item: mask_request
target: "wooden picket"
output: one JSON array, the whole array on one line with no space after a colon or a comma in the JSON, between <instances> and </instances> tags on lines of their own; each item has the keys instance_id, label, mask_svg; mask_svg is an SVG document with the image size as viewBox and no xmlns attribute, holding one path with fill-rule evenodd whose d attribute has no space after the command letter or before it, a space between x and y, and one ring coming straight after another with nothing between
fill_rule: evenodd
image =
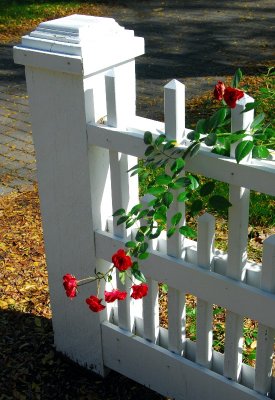
<instances>
[{"instance_id":1,"label":"wooden picket","mask_svg":"<svg viewBox=\"0 0 275 400\"><path fill-rule=\"evenodd\" d=\"M275 329L274 307L275 303L275 235L265 240L262 265L247 261L246 253L250 189L275 196L275 175L274 162L245 159L238 165L233 157L234 147L230 158L211 153L204 145L197 156L187 161L186 171L228 183L232 206L229 210L228 252L224 254L214 248L215 220L212 215L205 214L198 218L198 238L197 242L176 234L170 238L163 235L149 244L150 257L140 263L149 286L149 295L142 300L133 301L128 294L127 301L110 304L101 314L93 314L85 308L85 298L90 295L86 286L73 301L69 303L62 292L61 278L67 271L81 278L97 271L106 272L111 265L112 255L130 239L135 237L136 226L128 229L116 224L118 218L111 215L120 207L128 211L138 202L138 176L130 177L127 171L143 156L146 146L143 141L144 131L149 130L155 136L165 133L183 149L188 146L187 134L190 130L185 127L185 86L174 79L164 87L165 123L135 116L135 57L144 53L144 42L130 31L123 29L112 19L81 16L76 15L44 23L22 40L22 44L14 49L16 63L25 63L38 168L39 185L55 336L55 347L80 364L88 367L103 376L107 373L106 367L113 369L167 396L180 400L233 400L243 400L275 398L275 381L272 375L272 363ZM242 363L242 333L244 316L259 322L256 367L252 368ZM225 347L224 355L214 350L212 343L212 321L214 304L226 308ZM197 296L196 343L186 338L185 294ZM246 103L254 100L246 95L232 112L232 132L248 128L253 118L253 112L241 114ZM168 284L168 329L159 326L159 310L158 287L159 282ZM181 225L185 225L185 208L175 200L167 216L169 230L171 218L177 211L182 213ZM113 284L125 290L115 275ZM91 38L103 41L97 48ZM105 288L102 284L98 292L103 298ZM129 280L125 286L129 295L131 284ZM89 289L96 292L96 284Z\"/></svg>"}]
</instances>

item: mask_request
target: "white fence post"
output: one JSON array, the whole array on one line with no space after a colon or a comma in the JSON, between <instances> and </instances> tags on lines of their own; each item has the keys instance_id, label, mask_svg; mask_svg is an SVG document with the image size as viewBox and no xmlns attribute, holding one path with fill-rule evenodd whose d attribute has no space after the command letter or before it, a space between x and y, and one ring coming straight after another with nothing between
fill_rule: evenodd
<instances>
[{"instance_id":1,"label":"white fence post","mask_svg":"<svg viewBox=\"0 0 275 400\"><path fill-rule=\"evenodd\" d=\"M185 85L176 80L171 80L164 88L164 103L165 125L165 132L168 139L177 141L179 144L183 140L185 132ZM168 295L168 322L169 326L168 333L169 340L168 349L179 354L184 354L186 339L185 325L186 321L185 293L178 291L173 288L169 288ZM167 239L167 254L174 257L180 258L185 256L184 245L184 237L178 232L171 237ZM185 225L185 208L184 203L179 203L174 201L167 212L167 230L171 227L171 217L178 212L182 213L181 225ZM177 195L180 191L175 191L175 200Z\"/></svg>"},{"instance_id":2,"label":"white fence post","mask_svg":"<svg viewBox=\"0 0 275 400\"><path fill-rule=\"evenodd\" d=\"M127 62L144 53L144 39L135 37L133 32L120 27L113 19L74 15L40 24L35 31L22 38L22 44L14 48L14 62L26 65L26 77L31 109L32 127L37 161L39 188L47 262L52 313L56 348L81 364L104 376L104 367L102 354L100 322L106 317L106 313L93 314L85 303L85 299L96 292L95 284L81 287L78 296L71 301L67 299L62 286L62 276L66 273L71 273L79 279L93 275L98 263L95 257L94 230L104 225L107 214L111 215L111 207L104 209L102 202L110 191L109 166L109 158L106 150L94 148L88 152L86 122L95 122L106 114L105 83L104 76L109 69ZM108 262L100 266L104 269Z\"/></svg>"},{"instance_id":3,"label":"white fence post","mask_svg":"<svg viewBox=\"0 0 275 400\"><path fill-rule=\"evenodd\" d=\"M229 209L228 224L228 261L226 274L231 278L238 280L245 280L245 273L244 269L247 259L247 245L248 231L249 209L249 201L250 191L248 189L234 185L229 185L229 199L232 205ZM228 310L226 317L225 355L224 362L224 375L228 378L239 381L241 377L242 356L243 344L243 316L235 314ZM231 131L234 132L241 130L249 130L250 125L253 120L254 114L254 110L244 113L245 105L254 101L250 96L246 95L238 101L236 106L231 112ZM235 152L236 144L231 145L231 157L235 157Z\"/></svg>"}]
</instances>

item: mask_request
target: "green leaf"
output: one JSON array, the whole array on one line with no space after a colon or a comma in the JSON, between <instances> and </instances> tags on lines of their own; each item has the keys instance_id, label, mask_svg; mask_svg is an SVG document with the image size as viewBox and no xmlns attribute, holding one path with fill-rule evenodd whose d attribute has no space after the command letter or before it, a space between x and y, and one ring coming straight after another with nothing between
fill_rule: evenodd
<instances>
[{"instance_id":1,"label":"green leaf","mask_svg":"<svg viewBox=\"0 0 275 400\"><path fill-rule=\"evenodd\" d=\"M163 212L162 210L158 210L154 213L153 217L154 221L161 223L166 223L166 212Z\"/></svg>"},{"instance_id":2,"label":"green leaf","mask_svg":"<svg viewBox=\"0 0 275 400\"><path fill-rule=\"evenodd\" d=\"M160 285L162 291L164 292L162 293L168 293L168 289L169 289L167 284L163 283Z\"/></svg>"},{"instance_id":3,"label":"green leaf","mask_svg":"<svg viewBox=\"0 0 275 400\"><path fill-rule=\"evenodd\" d=\"M255 158L265 159L269 157L270 153L266 146L261 145L259 146L254 146L252 154L252 157Z\"/></svg>"},{"instance_id":4,"label":"green leaf","mask_svg":"<svg viewBox=\"0 0 275 400\"><path fill-rule=\"evenodd\" d=\"M136 270L140 269L139 268L138 262L136 261L134 261L131 268L131 271Z\"/></svg>"},{"instance_id":5,"label":"green leaf","mask_svg":"<svg viewBox=\"0 0 275 400\"><path fill-rule=\"evenodd\" d=\"M190 150L190 158L194 157L199 151L200 147L200 143L194 143L194 147L193 145L192 148Z\"/></svg>"},{"instance_id":6,"label":"green leaf","mask_svg":"<svg viewBox=\"0 0 275 400\"><path fill-rule=\"evenodd\" d=\"M132 220L126 221L125 228L126 226L126 230L127 229L134 225L136 221L136 219L134 219Z\"/></svg>"},{"instance_id":7,"label":"green leaf","mask_svg":"<svg viewBox=\"0 0 275 400\"><path fill-rule=\"evenodd\" d=\"M138 169L134 171L130 174L131 177L139 173L139 169Z\"/></svg>"},{"instance_id":8,"label":"green leaf","mask_svg":"<svg viewBox=\"0 0 275 400\"><path fill-rule=\"evenodd\" d=\"M129 241L125 243L125 246L128 248L135 248L136 247L136 243L132 241Z\"/></svg>"},{"instance_id":9,"label":"green leaf","mask_svg":"<svg viewBox=\"0 0 275 400\"><path fill-rule=\"evenodd\" d=\"M190 185L191 183L191 179L188 177L183 177L179 178L173 183L172 188L174 189L178 189L182 187L186 187Z\"/></svg>"},{"instance_id":10,"label":"green leaf","mask_svg":"<svg viewBox=\"0 0 275 400\"><path fill-rule=\"evenodd\" d=\"M139 229L137 232L135 239L137 242L143 242L145 239L144 233Z\"/></svg>"},{"instance_id":11,"label":"green leaf","mask_svg":"<svg viewBox=\"0 0 275 400\"><path fill-rule=\"evenodd\" d=\"M125 216L120 217L117 221L117 225L119 225L127 221L129 218L126 214Z\"/></svg>"},{"instance_id":12,"label":"green leaf","mask_svg":"<svg viewBox=\"0 0 275 400\"><path fill-rule=\"evenodd\" d=\"M194 201L193 201L191 205L191 210L190 210L192 215L196 214L203 209L203 204L202 200L198 199Z\"/></svg>"},{"instance_id":13,"label":"green leaf","mask_svg":"<svg viewBox=\"0 0 275 400\"><path fill-rule=\"evenodd\" d=\"M163 134L159 135L155 140L155 146L158 146L166 140L166 136Z\"/></svg>"},{"instance_id":14,"label":"green leaf","mask_svg":"<svg viewBox=\"0 0 275 400\"><path fill-rule=\"evenodd\" d=\"M156 179L156 184L162 185L166 185L170 183L172 180L173 179L169 176L165 174L163 175L159 175Z\"/></svg>"},{"instance_id":15,"label":"green leaf","mask_svg":"<svg viewBox=\"0 0 275 400\"><path fill-rule=\"evenodd\" d=\"M173 194L170 192L165 192L162 197L162 200L165 206L169 207L170 205L173 201Z\"/></svg>"},{"instance_id":16,"label":"green leaf","mask_svg":"<svg viewBox=\"0 0 275 400\"><path fill-rule=\"evenodd\" d=\"M197 132L197 130L192 130L194 131L190 131L187 135L187 137L190 141L194 141L195 139L195 141L199 140L200 136L200 134L201 133Z\"/></svg>"},{"instance_id":17,"label":"green leaf","mask_svg":"<svg viewBox=\"0 0 275 400\"><path fill-rule=\"evenodd\" d=\"M132 269L132 274L134 277L135 278L139 281L144 282L142 283L146 283L146 279L142 272L139 270L134 269L133 271Z\"/></svg>"},{"instance_id":18,"label":"green leaf","mask_svg":"<svg viewBox=\"0 0 275 400\"><path fill-rule=\"evenodd\" d=\"M159 237L160 233L161 235L162 230L161 226L159 229L158 227L155 233L153 233L149 234L148 237L150 239L154 239L158 237Z\"/></svg>"},{"instance_id":19,"label":"green leaf","mask_svg":"<svg viewBox=\"0 0 275 400\"><path fill-rule=\"evenodd\" d=\"M175 147L175 146L177 142L175 140L172 140L168 141L168 142L164 144L163 149L165 151L170 149L174 147Z\"/></svg>"},{"instance_id":20,"label":"green leaf","mask_svg":"<svg viewBox=\"0 0 275 400\"><path fill-rule=\"evenodd\" d=\"M206 131L206 121L205 119L201 119L197 122L196 127L196 132L203 133Z\"/></svg>"},{"instance_id":21,"label":"green leaf","mask_svg":"<svg viewBox=\"0 0 275 400\"><path fill-rule=\"evenodd\" d=\"M158 199L154 199L150 201L147 205L149 207L154 207L158 201Z\"/></svg>"},{"instance_id":22,"label":"green leaf","mask_svg":"<svg viewBox=\"0 0 275 400\"><path fill-rule=\"evenodd\" d=\"M113 217L118 216L124 214L125 214L125 209L121 208L117 210L113 215Z\"/></svg>"},{"instance_id":23,"label":"green leaf","mask_svg":"<svg viewBox=\"0 0 275 400\"><path fill-rule=\"evenodd\" d=\"M216 210L219 211L227 210L232 204L224 197L220 195L215 195L209 198L209 205Z\"/></svg>"},{"instance_id":24,"label":"green leaf","mask_svg":"<svg viewBox=\"0 0 275 400\"><path fill-rule=\"evenodd\" d=\"M151 144L153 140L152 133L148 131L147 130L144 134L144 142L146 145L150 145Z\"/></svg>"},{"instance_id":25,"label":"green leaf","mask_svg":"<svg viewBox=\"0 0 275 400\"><path fill-rule=\"evenodd\" d=\"M175 160L171 166L171 172L176 173L182 172L180 171L184 168L185 164L185 161L181 158L179 158Z\"/></svg>"},{"instance_id":26,"label":"green leaf","mask_svg":"<svg viewBox=\"0 0 275 400\"><path fill-rule=\"evenodd\" d=\"M227 115L227 109L225 108L221 108L212 115L207 121L207 129L208 131L212 130L216 128L223 123Z\"/></svg>"},{"instance_id":27,"label":"green leaf","mask_svg":"<svg viewBox=\"0 0 275 400\"><path fill-rule=\"evenodd\" d=\"M147 146L145 153L143 154L147 157L153 153L154 149L154 147L153 146L149 146L148 148Z\"/></svg>"},{"instance_id":28,"label":"green leaf","mask_svg":"<svg viewBox=\"0 0 275 400\"><path fill-rule=\"evenodd\" d=\"M136 218L138 220L142 218L143 218L148 215L149 209L145 209L141 211L140 211Z\"/></svg>"},{"instance_id":29,"label":"green leaf","mask_svg":"<svg viewBox=\"0 0 275 400\"><path fill-rule=\"evenodd\" d=\"M148 248L148 243L145 242L141 244L139 249L141 253L145 253Z\"/></svg>"},{"instance_id":30,"label":"green leaf","mask_svg":"<svg viewBox=\"0 0 275 400\"><path fill-rule=\"evenodd\" d=\"M178 195L177 200L179 202L185 202L187 200L188 196L188 192L182 192Z\"/></svg>"},{"instance_id":31,"label":"green leaf","mask_svg":"<svg viewBox=\"0 0 275 400\"><path fill-rule=\"evenodd\" d=\"M246 141L244 140L238 144L235 150L235 158L237 162L238 163L250 153L254 146L253 142L251 141Z\"/></svg>"},{"instance_id":32,"label":"green leaf","mask_svg":"<svg viewBox=\"0 0 275 400\"><path fill-rule=\"evenodd\" d=\"M233 88L237 88L242 78L242 72L239 67L236 71L232 81L232 86Z\"/></svg>"},{"instance_id":33,"label":"green leaf","mask_svg":"<svg viewBox=\"0 0 275 400\"><path fill-rule=\"evenodd\" d=\"M206 196L210 194L214 191L215 187L215 182L211 181L206 183L202 186L201 186L200 190L200 194L202 197Z\"/></svg>"},{"instance_id":34,"label":"green leaf","mask_svg":"<svg viewBox=\"0 0 275 400\"><path fill-rule=\"evenodd\" d=\"M165 192L166 190L166 188L165 187L157 186L153 187L152 187L148 189L147 188L147 193L151 194L155 196L157 196Z\"/></svg>"},{"instance_id":35,"label":"green leaf","mask_svg":"<svg viewBox=\"0 0 275 400\"><path fill-rule=\"evenodd\" d=\"M171 227L167 232L167 237L169 238L175 233L176 229L175 227Z\"/></svg>"},{"instance_id":36,"label":"green leaf","mask_svg":"<svg viewBox=\"0 0 275 400\"><path fill-rule=\"evenodd\" d=\"M183 235L190 238L196 238L197 236L197 232L195 230L188 226L182 226L179 228L179 232Z\"/></svg>"},{"instance_id":37,"label":"green leaf","mask_svg":"<svg viewBox=\"0 0 275 400\"><path fill-rule=\"evenodd\" d=\"M143 207L142 204L138 204L133 207L132 208L129 214L134 215L132 214L137 215L141 208Z\"/></svg>"},{"instance_id":38,"label":"green leaf","mask_svg":"<svg viewBox=\"0 0 275 400\"><path fill-rule=\"evenodd\" d=\"M245 108L241 113L241 114L249 111L255 108L259 103L260 102L254 102L256 101L249 103L248 102L245 106Z\"/></svg>"},{"instance_id":39,"label":"green leaf","mask_svg":"<svg viewBox=\"0 0 275 400\"><path fill-rule=\"evenodd\" d=\"M120 271L119 274L119 279L124 286L126 279L126 272L124 271Z\"/></svg>"},{"instance_id":40,"label":"green leaf","mask_svg":"<svg viewBox=\"0 0 275 400\"><path fill-rule=\"evenodd\" d=\"M250 126L251 131L252 130L256 128L256 127L260 125L260 123L264 120L265 116L265 114L263 113L261 113L257 115L254 119Z\"/></svg>"},{"instance_id":41,"label":"green leaf","mask_svg":"<svg viewBox=\"0 0 275 400\"><path fill-rule=\"evenodd\" d=\"M182 213L180 212L176 213L171 219L171 221L172 225L176 226L180 221L182 217Z\"/></svg>"},{"instance_id":42,"label":"green leaf","mask_svg":"<svg viewBox=\"0 0 275 400\"><path fill-rule=\"evenodd\" d=\"M128 170L126 171L129 172L139 168L139 164L137 164L135 165L131 168Z\"/></svg>"},{"instance_id":43,"label":"green leaf","mask_svg":"<svg viewBox=\"0 0 275 400\"><path fill-rule=\"evenodd\" d=\"M137 222L135 221L137 220L133 219L129 221L126 221L125 227L127 228L125 229L131 228L131 226L132 226Z\"/></svg>"},{"instance_id":44,"label":"green leaf","mask_svg":"<svg viewBox=\"0 0 275 400\"><path fill-rule=\"evenodd\" d=\"M140 253L138 257L139 259L144 260L148 258L149 257L149 253L147 252L143 252L145 253Z\"/></svg>"},{"instance_id":45,"label":"green leaf","mask_svg":"<svg viewBox=\"0 0 275 400\"><path fill-rule=\"evenodd\" d=\"M199 187L199 183L198 181L193 175L189 175L188 178L190 181L190 185L189 185L192 191L193 190L194 190L198 188Z\"/></svg>"},{"instance_id":46,"label":"green leaf","mask_svg":"<svg viewBox=\"0 0 275 400\"><path fill-rule=\"evenodd\" d=\"M216 144L217 138L217 134L215 132L211 132L204 140L204 143L208 146L214 146Z\"/></svg>"}]
</instances>

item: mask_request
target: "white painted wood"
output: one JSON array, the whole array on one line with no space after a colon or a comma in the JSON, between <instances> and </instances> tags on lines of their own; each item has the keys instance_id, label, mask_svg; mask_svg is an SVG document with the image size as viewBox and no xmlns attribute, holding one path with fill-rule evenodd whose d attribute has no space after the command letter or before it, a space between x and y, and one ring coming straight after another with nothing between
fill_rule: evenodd
<instances>
[{"instance_id":1,"label":"white painted wood","mask_svg":"<svg viewBox=\"0 0 275 400\"><path fill-rule=\"evenodd\" d=\"M181 143L184 136L185 130L185 85L174 79L164 86L164 103L165 125L165 133L168 139L171 140L173 139L177 141L177 143Z\"/></svg>"},{"instance_id":2,"label":"white painted wood","mask_svg":"<svg viewBox=\"0 0 275 400\"><path fill-rule=\"evenodd\" d=\"M261 394L270 395L271 391L272 373L272 366L274 354L274 345L275 329L270 328L259 323L258 329L257 346L256 359L255 382L254 389ZM275 259L275 235L272 235L264 241L263 258L263 264L261 286L263 290L274 293L275 291L275 275L274 271ZM264 308L262 312L267 312Z\"/></svg>"},{"instance_id":3,"label":"white painted wood","mask_svg":"<svg viewBox=\"0 0 275 400\"><path fill-rule=\"evenodd\" d=\"M152 279L147 277L148 291L147 296L143 298L143 314L144 330L143 337L153 343L158 343L159 339L159 293L158 282Z\"/></svg>"},{"instance_id":4,"label":"white painted wood","mask_svg":"<svg viewBox=\"0 0 275 400\"><path fill-rule=\"evenodd\" d=\"M219 305L242 315L247 315L252 319L256 320L265 325L275 328L274 305L275 295L222 275L201 268L184 260L174 258L154 250L152 250L150 259L143 261L141 265L142 272L154 279L166 283L170 286L187 293L191 293L210 303ZM115 250L121 246L123 246L124 240L105 232L95 232L96 253L98 257L108 260Z\"/></svg>"},{"instance_id":5,"label":"white painted wood","mask_svg":"<svg viewBox=\"0 0 275 400\"><path fill-rule=\"evenodd\" d=\"M76 73L86 76L99 73L101 71L107 70L114 66L131 60L140 55L144 54L144 39L139 37L134 36L134 31L126 29L120 26L111 18L107 18L78 15L72 15L66 17L51 21L44 22L33 32L27 35L22 38L22 44L14 48L15 62L26 65L30 65L42 68L67 72Z\"/></svg>"},{"instance_id":6,"label":"white painted wood","mask_svg":"<svg viewBox=\"0 0 275 400\"><path fill-rule=\"evenodd\" d=\"M132 118L135 114L135 67L134 62L130 62L115 68L106 74L105 78L106 86L107 120L107 124L116 127L122 128L126 126L128 120ZM128 212L133 206L139 202L138 191L138 176L136 175L130 178L130 174L126 172L133 166L137 164L138 158L114 151L110 151L111 183L112 181L112 202L113 212L123 207ZM120 282L119 273L117 269L117 286L119 290L127 291L127 298L123 301L118 301L118 323L121 328L126 329L132 332L134 329L134 312L133 307L138 306L134 302L130 295L132 283L131 279L127 277L124 285ZM127 231L124 224L117 226L118 217L114 217L114 225L113 230L116 235L130 239L130 230Z\"/></svg>"},{"instance_id":7,"label":"white painted wood","mask_svg":"<svg viewBox=\"0 0 275 400\"><path fill-rule=\"evenodd\" d=\"M228 261L226 275L234 279L241 280L245 280L245 266L247 258L248 225L249 215L249 197L250 193L248 189L234 185L229 185L229 200L232 205L229 209L228 216ZM243 317L238 314L234 314L227 310L226 321L225 349L224 368L224 375L227 377L236 381L240 380L241 375L243 336ZM236 107L231 110L231 131L248 130L253 119L254 114L253 110L247 113L243 113L246 104L254 101L249 96L245 95L242 99L238 101ZM231 157L234 157L236 144L231 145ZM246 158L246 163L250 159Z\"/></svg>"},{"instance_id":8,"label":"white painted wood","mask_svg":"<svg viewBox=\"0 0 275 400\"><path fill-rule=\"evenodd\" d=\"M105 78L106 80L107 120L107 124L112 127L118 127L121 129L125 129L135 115L136 90L135 85L135 63L132 61L115 68L107 73Z\"/></svg>"},{"instance_id":9,"label":"white painted wood","mask_svg":"<svg viewBox=\"0 0 275 400\"><path fill-rule=\"evenodd\" d=\"M213 308L213 304L206 302L198 297L197 300L196 341L196 362L204 367L211 368L212 360L212 340L213 334L212 330ZM197 254L198 258L198 266L210 271L213 260L214 241L215 229L215 218L211 214L206 213L198 218L198 250Z\"/></svg>"},{"instance_id":10,"label":"white painted wood","mask_svg":"<svg viewBox=\"0 0 275 400\"><path fill-rule=\"evenodd\" d=\"M110 197L111 192L109 160L109 152L92 145L88 150L86 126L88 121L93 123L106 112L105 91L102 69L108 70L129 60L133 66L135 56L143 53L143 39L135 37L133 31L127 31L112 20L96 19L84 16L71 16L63 19L45 23L35 33L23 38L22 44L14 48L15 62L26 65L27 83L31 108L33 132L37 158L39 186L47 259L56 348L80 364L85 365L101 375L105 374L102 356L100 322L106 318L106 310L98 314L91 312L85 304L85 299L91 294L97 294L96 284L82 286L76 299L70 301L66 298L62 284L62 276L67 273L73 274L79 279L94 275L95 271L106 271L110 265L110 260L96 259L93 236L94 229L105 229L108 217L112 212ZM103 296L104 287L101 286L99 295ZM101 56L97 57L96 52L100 52ZM108 45L103 52L104 45Z\"/></svg>"},{"instance_id":11,"label":"white painted wood","mask_svg":"<svg viewBox=\"0 0 275 400\"><path fill-rule=\"evenodd\" d=\"M274 162L269 163L258 160L252 160L252 164L237 164L236 161L228 157L224 157L214 154L203 148L196 156L186 162L186 170L192 173L199 174L228 183L275 196L274 174L275 176ZM91 124L87 124L88 143L115 150L138 157L143 157L146 147L143 141L144 130L141 132L139 128L139 124L143 126L143 122L137 119L137 126L134 132L130 131L122 131L118 129L99 125L93 128ZM156 130L160 130L161 124L156 122ZM153 129L153 123L151 122L151 126Z\"/></svg>"},{"instance_id":12,"label":"white painted wood","mask_svg":"<svg viewBox=\"0 0 275 400\"><path fill-rule=\"evenodd\" d=\"M185 86L178 81L173 80L164 87L164 103L165 125L165 131L166 135L169 140L176 140L179 144L183 138L185 127ZM174 352L182 355L184 352L184 344L186 339L185 334L185 293L176 290L172 287L169 287L168 296L168 320L169 328L168 333L169 349ZM176 258L184 257L184 238L177 230L173 236L167 239L167 254ZM184 203L174 201L170 206L167 212L167 229L171 228L171 219L173 215L179 212L183 214L182 220L178 226L185 225L185 207ZM170 174L170 164L167 167L167 173ZM176 199L179 192L176 191L173 193Z\"/></svg>"},{"instance_id":13,"label":"white painted wood","mask_svg":"<svg viewBox=\"0 0 275 400\"><path fill-rule=\"evenodd\" d=\"M158 282L152 279L148 276L146 276L148 287L148 294L143 299L143 337L153 343L159 343L160 328L159 315L159 286ZM148 204L154 197L154 196L146 194L148 195L143 196L140 201L144 208L147 208ZM158 243L158 239L154 239L149 241L148 245L148 251L150 251L157 248ZM145 221L141 219L141 225L143 225Z\"/></svg>"},{"instance_id":14,"label":"white painted wood","mask_svg":"<svg viewBox=\"0 0 275 400\"><path fill-rule=\"evenodd\" d=\"M199 400L203 399L208 400L230 400L234 399L243 400L263 400L267 398L237 383L233 382L214 372L197 365L197 364L143 339L137 336L134 336L105 321L102 326L102 331L104 362L106 366L154 390L163 395L176 400Z\"/></svg>"},{"instance_id":15,"label":"white painted wood","mask_svg":"<svg viewBox=\"0 0 275 400\"><path fill-rule=\"evenodd\" d=\"M91 205L87 141L86 140L86 122L84 98L83 81L80 76L65 74L28 67L26 71L27 83L31 109L32 127L37 159L39 188L47 262L54 332L56 348L82 365L89 365L95 371L103 375L104 371L101 352L100 321L104 314L98 315L91 313L85 305L85 300L95 288L91 285L82 287L78 296L72 301L68 301L62 287L62 276L68 272L80 279L94 274L95 264L95 251L93 241L93 222L91 210ZM91 324L95 329L90 329Z\"/></svg>"}]
</instances>

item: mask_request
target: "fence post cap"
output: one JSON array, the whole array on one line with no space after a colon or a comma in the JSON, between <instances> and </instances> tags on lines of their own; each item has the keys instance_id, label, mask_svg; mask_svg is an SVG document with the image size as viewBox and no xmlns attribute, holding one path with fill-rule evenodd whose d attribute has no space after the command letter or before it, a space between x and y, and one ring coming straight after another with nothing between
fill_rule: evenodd
<instances>
[{"instance_id":1,"label":"fence post cap","mask_svg":"<svg viewBox=\"0 0 275 400\"><path fill-rule=\"evenodd\" d=\"M140 37L136 37L133 30L128 30L121 26L112 18L90 16L74 14L72 15L40 23L36 29L27 35L22 37L22 43L18 46L14 46L14 59L16 63L27 65L39 66L39 61L34 57L44 59L49 55L51 59L59 57L58 68L55 62L48 66L47 63L40 61L41 67L53 69L60 69L60 61L64 72L71 72L87 74L93 74L111 68L115 65L125 62L138 56L144 54L144 39ZM71 58L72 63L66 63L65 59ZM75 69L71 66L75 64Z\"/></svg>"}]
</instances>

